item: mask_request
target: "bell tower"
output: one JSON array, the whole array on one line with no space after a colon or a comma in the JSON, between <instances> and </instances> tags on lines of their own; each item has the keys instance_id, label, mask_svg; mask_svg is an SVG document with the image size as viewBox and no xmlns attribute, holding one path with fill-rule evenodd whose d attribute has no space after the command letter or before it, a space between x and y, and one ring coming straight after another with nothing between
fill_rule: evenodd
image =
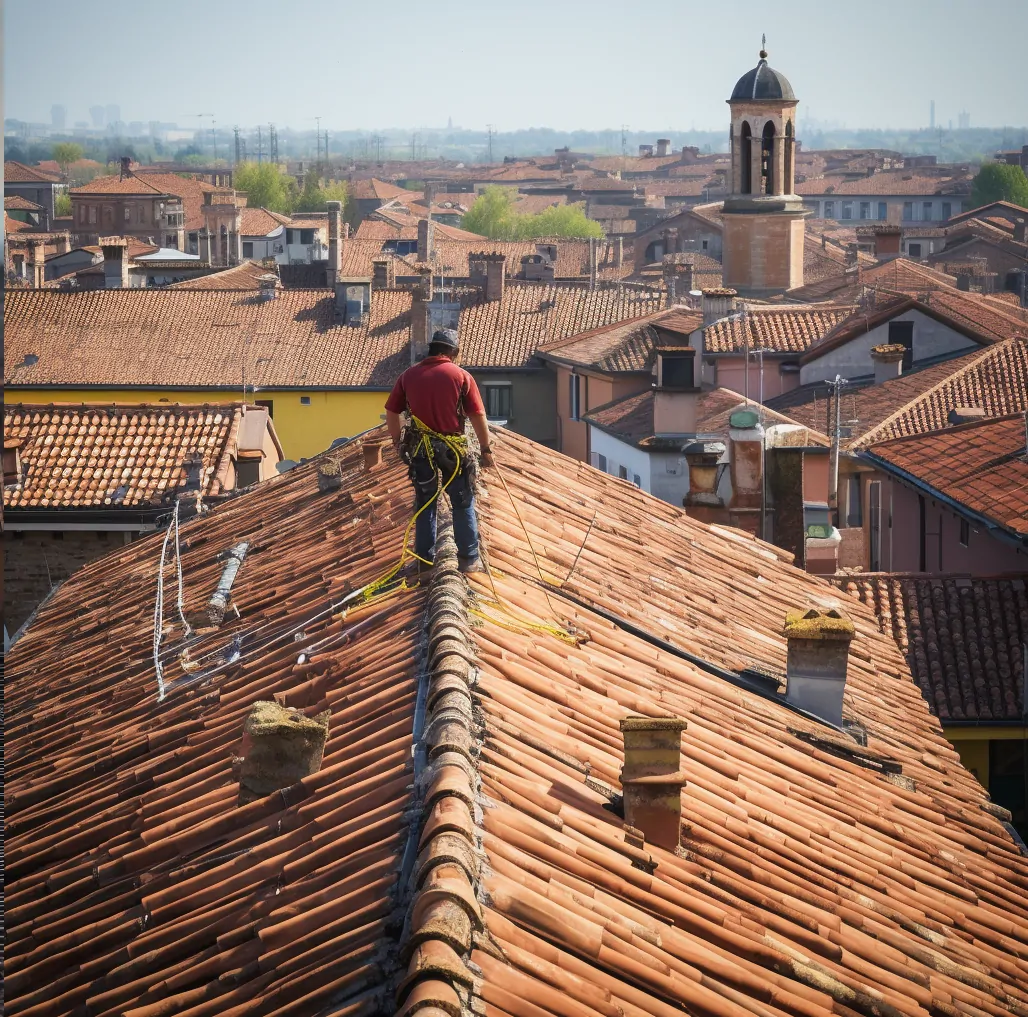
<instances>
[{"instance_id":1,"label":"bell tower","mask_svg":"<svg viewBox=\"0 0 1028 1017\"><path fill-rule=\"evenodd\" d=\"M744 295L765 296L803 285L804 218L810 214L795 193L796 99L788 79L768 65L766 49L761 48L758 64L738 81L728 102L731 116L731 193L723 206L723 283Z\"/></svg>"}]
</instances>

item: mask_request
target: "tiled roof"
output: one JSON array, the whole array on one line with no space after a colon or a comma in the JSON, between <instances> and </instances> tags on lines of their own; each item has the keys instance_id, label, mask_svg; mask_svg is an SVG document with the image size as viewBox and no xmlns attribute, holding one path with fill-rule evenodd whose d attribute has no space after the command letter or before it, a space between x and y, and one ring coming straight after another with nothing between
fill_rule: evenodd
<instances>
[{"instance_id":1,"label":"tiled roof","mask_svg":"<svg viewBox=\"0 0 1028 1017\"><path fill-rule=\"evenodd\" d=\"M241 211L241 236L267 236L274 232L290 221L288 216L279 215L261 207L254 208L244 207Z\"/></svg>"},{"instance_id":2,"label":"tiled roof","mask_svg":"<svg viewBox=\"0 0 1028 1017\"><path fill-rule=\"evenodd\" d=\"M920 293L941 287L956 288L957 278L924 265L902 258L895 258L875 265L850 269L841 275L834 275L788 291L789 299L805 302L834 299L838 301L855 300L865 287L878 286L895 292Z\"/></svg>"},{"instance_id":3,"label":"tiled roof","mask_svg":"<svg viewBox=\"0 0 1028 1017\"><path fill-rule=\"evenodd\" d=\"M254 291L259 289L258 279L273 272L259 262L245 261L241 264L206 275L172 284L167 288L181 290L247 290Z\"/></svg>"},{"instance_id":4,"label":"tiled roof","mask_svg":"<svg viewBox=\"0 0 1028 1017\"><path fill-rule=\"evenodd\" d=\"M19 195L5 195L3 208L7 210L42 211L44 207Z\"/></svg>"},{"instance_id":5,"label":"tiled roof","mask_svg":"<svg viewBox=\"0 0 1028 1017\"><path fill-rule=\"evenodd\" d=\"M935 576L872 573L831 577L831 583L856 596L875 611L882 631L894 638L905 656L931 710L944 721L1023 722L1024 711L1023 643L1028 642L1028 597L1024 578L974 578L967 576Z\"/></svg>"},{"instance_id":6,"label":"tiled roof","mask_svg":"<svg viewBox=\"0 0 1028 1017\"><path fill-rule=\"evenodd\" d=\"M246 381L259 386L338 386L389 385L409 361L410 292L379 290L361 326L337 324L334 296L326 290L281 290L276 300L262 300L253 292L169 288L77 292L25 291L8 295L5 305L5 367L8 382L21 385L238 386L244 356L251 366ZM39 358L28 363L26 355Z\"/></svg>"},{"instance_id":7,"label":"tiled roof","mask_svg":"<svg viewBox=\"0 0 1028 1017\"><path fill-rule=\"evenodd\" d=\"M658 310L662 302L662 294L646 289L599 288L592 292L580 287L508 282L503 301L486 302L477 292L467 294L461 311L459 327L463 365L470 367L525 367L542 345Z\"/></svg>"},{"instance_id":8,"label":"tiled roof","mask_svg":"<svg viewBox=\"0 0 1028 1017\"><path fill-rule=\"evenodd\" d=\"M645 449L654 440L654 389L650 389L616 400L590 411L582 418L621 439ZM696 429L697 433L728 434L729 418L734 411L748 406L745 396L726 388L719 387L702 393L698 396ZM765 406L760 413L764 424L796 424L794 420ZM821 435L808 433L810 445L827 445L827 440Z\"/></svg>"},{"instance_id":9,"label":"tiled roof","mask_svg":"<svg viewBox=\"0 0 1028 1017\"><path fill-rule=\"evenodd\" d=\"M962 424L910 437L897 438L868 445L865 453L874 460L895 468L948 499L1022 537L1028 538L1028 452L1025 447L1028 430L1024 413Z\"/></svg>"},{"instance_id":10,"label":"tiled roof","mask_svg":"<svg viewBox=\"0 0 1028 1017\"><path fill-rule=\"evenodd\" d=\"M81 157L68 165L68 175L73 178L77 173L99 171L104 168L104 164L95 160ZM55 159L38 161L36 169L58 177L63 171Z\"/></svg>"},{"instance_id":11,"label":"tiled roof","mask_svg":"<svg viewBox=\"0 0 1028 1017\"><path fill-rule=\"evenodd\" d=\"M805 306L750 307L741 318L719 320L704 329L704 353L743 353L748 332L750 350L761 348L770 349L777 353L802 353L855 312L853 305L824 304Z\"/></svg>"},{"instance_id":12,"label":"tiled roof","mask_svg":"<svg viewBox=\"0 0 1028 1017\"><path fill-rule=\"evenodd\" d=\"M219 190L213 184L172 173L147 173L143 175L130 175L123 178L119 175L97 177L83 186L70 189L72 194L173 195L182 200L185 217L185 228L190 231L202 228L204 222L201 210L205 192Z\"/></svg>"},{"instance_id":13,"label":"tiled roof","mask_svg":"<svg viewBox=\"0 0 1028 1017\"><path fill-rule=\"evenodd\" d=\"M184 485L186 478L182 463L187 455L198 453L203 457L203 494L220 494L228 476L242 410L240 405L183 406L178 404L125 406L5 404L4 408L4 440L20 439L21 481L15 486L4 486L4 509L132 508L158 504Z\"/></svg>"},{"instance_id":14,"label":"tiled roof","mask_svg":"<svg viewBox=\"0 0 1028 1017\"><path fill-rule=\"evenodd\" d=\"M33 231L35 227L31 223L21 220L12 218L5 209L4 217L5 229L5 233L8 234Z\"/></svg>"},{"instance_id":15,"label":"tiled roof","mask_svg":"<svg viewBox=\"0 0 1028 1017\"><path fill-rule=\"evenodd\" d=\"M706 190L716 189L722 185L720 177L703 176L705 177L688 177L665 180L649 181L642 185L647 196L660 195L667 197L697 197L703 195Z\"/></svg>"},{"instance_id":16,"label":"tiled roof","mask_svg":"<svg viewBox=\"0 0 1028 1017\"><path fill-rule=\"evenodd\" d=\"M352 198L363 200L373 199L386 200L398 197L404 197L413 193L406 189L387 182L373 178L369 179L352 181L348 183L348 188Z\"/></svg>"},{"instance_id":17,"label":"tiled roof","mask_svg":"<svg viewBox=\"0 0 1028 1017\"><path fill-rule=\"evenodd\" d=\"M653 365L655 349L664 343L663 334L650 326L658 324L685 337L702 325L702 313L679 307L653 312L645 317L606 326L574 337L567 341L547 346L542 353L545 359L566 364L613 372L648 372Z\"/></svg>"},{"instance_id":18,"label":"tiled roof","mask_svg":"<svg viewBox=\"0 0 1028 1017\"><path fill-rule=\"evenodd\" d=\"M902 170L881 171L869 176L852 179L846 174L831 174L810 178L796 184L796 193L802 195L814 195L830 197L834 195L875 195L924 196L967 193L972 176L946 174L935 175Z\"/></svg>"},{"instance_id":19,"label":"tiled roof","mask_svg":"<svg viewBox=\"0 0 1028 1017\"><path fill-rule=\"evenodd\" d=\"M984 214L988 217L995 216L1001 213L1005 213L1011 218L1003 220L1009 226L1014 219L1028 215L1028 208L1003 200L966 210L952 217L948 222L954 224L970 219L981 218Z\"/></svg>"},{"instance_id":20,"label":"tiled roof","mask_svg":"<svg viewBox=\"0 0 1028 1017\"><path fill-rule=\"evenodd\" d=\"M125 176L119 175L98 176L87 183L70 189L70 193L74 195L83 194L97 194L101 195L116 194L139 195L164 194L172 194L158 185L156 180L149 175L145 178L131 174Z\"/></svg>"},{"instance_id":21,"label":"tiled roof","mask_svg":"<svg viewBox=\"0 0 1028 1017\"><path fill-rule=\"evenodd\" d=\"M405 469L393 460L364 469L358 444L335 452L346 481L338 494L318 495L314 464L299 467L182 528L185 616L202 610L224 567L218 553L245 539L252 544L231 591L238 614L184 642L178 620L167 620L163 644L168 697L157 702L150 611L162 537L142 540L80 572L56 592L6 659L5 1002L15 1010L281 1014L474 1013L531 1017L702 1014L720 1017L1022 1013L1026 999L1028 864L927 710L898 650L867 607L786 563L778 550L727 528L707 527L628 485L504 431L494 442L518 514L490 473L484 476L480 515L495 586L475 579L468 595L444 553L433 583L365 607L340 602L394 561L411 509ZM783 614L809 604L845 606L856 625L843 710L867 729L867 748L699 666L784 665ZM682 853L631 840L620 817L621 721L629 714L685 718ZM251 704L275 699L310 716L332 710L321 770L254 802L241 799L231 763ZM519 623L573 624L578 646ZM568 581L562 590L539 580L533 550L544 575Z\"/></svg>"},{"instance_id":22,"label":"tiled roof","mask_svg":"<svg viewBox=\"0 0 1028 1017\"><path fill-rule=\"evenodd\" d=\"M4 161L4 183L60 183L59 177L41 170L13 160Z\"/></svg>"},{"instance_id":23,"label":"tiled roof","mask_svg":"<svg viewBox=\"0 0 1028 1017\"><path fill-rule=\"evenodd\" d=\"M372 217L361 222L355 235L359 238L381 237L391 239L402 239L413 240L417 239L418 220L426 216L409 215L391 208L383 207L372 213ZM480 243L487 239L478 234L437 221L434 222L435 237L442 239L465 240L474 240Z\"/></svg>"}]
</instances>

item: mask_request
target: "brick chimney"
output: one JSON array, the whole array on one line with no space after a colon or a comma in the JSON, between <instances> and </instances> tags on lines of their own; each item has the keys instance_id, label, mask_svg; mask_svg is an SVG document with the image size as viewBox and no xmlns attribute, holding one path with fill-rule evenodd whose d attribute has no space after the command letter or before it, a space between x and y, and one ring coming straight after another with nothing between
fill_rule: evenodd
<instances>
[{"instance_id":1,"label":"brick chimney","mask_svg":"<svg viewBox=\"0 0 1028 1017\"><path fill-rule=\"evenodd\" d=\"M763 452L764 434L757 411L750 409L741 409L732 413L729 418L729 445L732 492L729 508L759 510L763 501Z\"/></svg>"},{"instance_id":2,"label":"brick chimney","mask_svg":"<svg viewBox=\"0 0 1028 1017\"><path fill-rule=\"evenodd\" d=\"M855 631L853 623L837 609L822 610L812 608L787 613L783 634L787 640L787 687L786 698L788 702L837 726L841 726L843 699L847 674L849 647Z\"/></svg>"},{"instance_id":3,"label":"brick chimney","mask_svg":"<svg viewBox=\"0 0 1028 1017\"><path fill-rule=\"evenodd\" d=\"M131 157L121 157L120 162L120 179L125 179L132 175L130 167L131 165Z\"/></svg>"},{"instance_id":4,"label":"brick chimney","mask_svg":"<svg viewBox=\"0 0 1028 1017\"><path fill-rule=\"evenodd\" d=\"M392 257L373 258L373 284L376 289L390 289L395 288L395 262Z\"/></svg>"},{"instance_id":5,"label":"brick chimney","mask_svg":"<svg viewBox=\"0 0 1028 1017\"><path fill-rule=\"evenodd\" d=\"M733 289L727 288L703 289L701 305L703 314L703 323L705 327L735 312L737 292Z\"/></svg>"},{"instance_id":6,"label":"brick chimney","mask_svg":"<svg viewBox=\"0 0 1028 1017\"><path fill-rule=\"evenodd\" d=\"M485 299L490 302L502 301L505 290L506 266L506 255L499 253L491 253L483 256L486 270L485 291Z\"/></svg>"},{"instance_id":7,"label":"brick chimney","mask_svg":"<svg viewBox=\"0 0 1028 1017\"><path fill-rule=\"evenodd\" d=\"M876 259L881 261L899 257L901 253L901 245L902 231L899 227L891 226L877 226L874 233L874 254Z\"/></svg>"},{"instance_id":8,"label":"brick chimney","mask_svg":"<svg viewBox=\"0 0 1028 1017\"><path fill-rule=\"evenodd\" d=\"M653 423L655 435L664 436L689 435L696 433L698 398L701 391L696 379L697 369L695 348L687 346L658 348L656 355L656 366L657 374L654 392Z\"/></svg>"},{"instance_id":9,"label":"brick chimney","mask_svg":"<svg viewBox=\"0 0 1028 1017\"><path fill-rule=\"evenodd\" d=\"M99 241L103 254L103 258L105 289L129 288L129 262L127 254L127 239L123 237L101 237Z\"/></svg>"},{"instance_id":10,"label":"brick chimney","mask_svg":"<svg viewBox=\"0 0 1028 1017\"><path fill-rule=\"evenodd\" d=\"M685 506L703 506L720 507L722 503L717 491L718 465L727 447L720 441L711 441L697 440L684 446L682 450L688 469L689 488L684 501Z\"/></svg>"},{"instance_id":11,"label":"brick chimney","mask_svg":"<svg viewBox=\"0 0 1028 1017\"><path fill-rule=\"evenodd\" d=\"M902 372L902 362L907 349L901 344L881 344L872 348L870 354L874 367L874 381L876 385L900 376Z\"/></svg>"},{"instance_id":12,"label":"brick chimney","mask_svg":"<svg viewBox=\"0 0 1028 1017\"><path fill-rule=\"evenodd\" d=\"M433 294L432 270L426 266L421 272L421 279L412 292L411 327L411 340L410 363L414 365L427 351L430 335L430 305Z\"/></svg>"},{"instance_id":13,"label":"brick chimney","mask_svg":"<svg viewBox=\"0 0 1028 1017\"><path fill-rule=\"evenodd\" d=\"M671 143L670 139L661 138L656 141L656 151L655 153L657 157L666 157L669 153Z\"/></svg>"},{"instance_id":14,"label":"brick chimney","mask_svg":"<svg viewBox=\"0 0 1028 1017\"><path fill-rule=\"evenodd\" d=\"M639 716L630 716L619 721L624 740L624 763L621 773L625 819L626 824L640 831L649 843L673 852L680 846L681 830L681 789L686 783L686 775L681 769L681 732L687 728L686 721L676 718L655 718Z\"/></svg>"},{"instance_id":15,"label":"brick chimney","mask_svg":"<svg viewBox=\"0 0 1028 1017\"><path fill-rule=\"evenodd\" d=\"M327 269L327 286L333 290L342 273L343 236L342 231L342 203L338 201L327 201L329 250Z\"/></svg>"},{"instance_id":16,"label":"brick chimney","mask_svg":"<svg viewBox=\"0 0 1028 1017\"><path fill-rule=\"evenodd\" d=\"M32 284L34 288L41 288L45 281L45 242L40 240L32 243L31 248Z\"/></svg>"},{"instance_id":17,"label":"brick chimney","mask_svg":"<svg viewBox=\"0 0 1028 1017\"><path fill-rule=\"evenodd\" d=\"M434 252L434 245L435 223L429 219L419 219L417 227L417 261L422 262L431 262Z\"/></svg>"}]
</instances>

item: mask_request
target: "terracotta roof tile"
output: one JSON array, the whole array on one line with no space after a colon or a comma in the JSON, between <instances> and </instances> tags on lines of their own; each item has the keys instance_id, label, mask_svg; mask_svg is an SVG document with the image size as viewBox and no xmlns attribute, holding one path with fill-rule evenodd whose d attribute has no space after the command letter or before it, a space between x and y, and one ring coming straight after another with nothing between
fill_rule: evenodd
<instances>
[{"instance_id":1,"label":"terracotta roof tile","mask_svg":"<svg viewBox=\"0 0 1028 1017\"><path fill-rule=\"evenodd\" d=\"M185 217L185 228L190 231L202 228L204 223L202 210L205 193L218 190L215 185L173 173L146 173L126 176L114 175L97 177L83 186L70 189L72 194L120 194L133 195L164 194L178 197L182 200Z\"/></svg>"},{"instance_id":2,"label":"terracotta roof tile","mask_svg":"<svg viewBox=\"0 0 1028 1017\"><path fill-rule=\"evenodd\" d=\"M168 499L185 483L184 458L193 453L203 456L203 494L219 494L225 485L242 410L238 405L183 406L178 404L125 406L39 405L6 403L4 410L5 439L18 439L22 470L19 484L4 487L4 509L123 508L146 506Z\"/></svg>"},{"instance_id":3,"label":"terracotta roof tile","mask_svg":"<svg viewBox=\"0 0 1028 1017\"><path fill-rule=\"evenodd\" d=\"M802 195L865 195L927 196L931 195L969 193L971 174L955 175L951 173L930 174L902 169L875 172L872 176L864 176L853 179L850 174L832 173L817 177L810 177L796 184L796 193Z\"/></svg>"},{"instance_id":4,"label":"terracotta roof tile","mask_svg":"<svg viewBox=\"0 0 1028 1017\"><path fill-rule=\"evenodd\" d=\"M952 501L1018 535L1028 537L1028 454L1025 446L1028 429L1023 412L1010 415L946 428L910 437L892 439L867 446L866 455L899 470Z\"/></svg>"},{"instance_id":5,"label":"terracotta roof tile","mask_svg":"<svg viewBox=\"0 0 1028 1017\"><path fill-rule=\"evenodd\" d=\"M4 210L40 211L44 210L42 206L19 195L5 195L4 200Z\"/></svg>"},{"instance_id":6,"label":"terracotta roof tile","mask_svg":"<svg viewBox=\"0 0 1028 1017\"><path fill-rule=\"evenodd\" d=\"M876 612L882 632L892 636L905 656L931 710L944 721L1023 721L1023 645L1028 639L1028 595L1024 578L975 578L967 576L930 576L871 573L834 577L829 581L857 597Z\"/></svg>"},{"instance_id":7,"label":"terracotta roof tile","mask_svg":"<svg viewBox=\"0 0 1028 1017\"><path fill-rule=\"evenodd\" d=\"M58 176L13 160L4 161L4 181L12 183L32 183L36 182L47 183L60 183Z\"/></svg>"},{"instance_id":8,"label":"terracotta roof tile","mask_svg":"<svg viewBox=\"0 0 1028 1017\"><path fill-rule=\"evenodd\" d=\"M258 279L274 272L260 263L252 261L245 261L238 265L203 276L172 284L166 288L180 290L246 290L255 291L259 289Z\"/></svg>"},{"instance_id":9,"label":"terracotta roof tile","mask_svg":"<svg viewBox=\"0 0 1028 1017\"><path fill-rule=\"evenodd\" d=\"M373 178L371 179L352 181L347 184L352 198L363 200L369 199L388 200L399 197L405 197L413 193L403 188L387 182Z\"/></svg>"},{"instance_id":10,"label":"terracotta roof tile","mask_svg":"<svg viewBox=\"0 0 1028 1017\"><path fill-rule=\"evenodd\" d=\"M864 268L863 260L859 266L848 269L844 274L831 276L788 291L787 298L800 302L832 300L843 302L857 299L866 287L879 287L890 291L912 294L923 293L943 287L956 288L957 278L925 265L902 258L897 258Z\"/></svg>"},{"instance_id":11,"label":"terracotta roof tile","mask_svg":"<svg viewBox=\"0 0 1028 1017\"><path fill-rule=\"evenodd\" d=\"M410 512L409 484L399 463L364 466L358 445L336 451L346 483L336 495L319 495L312 462L183 527L186 616L204 605L223 568L216 552L248 538L253 544L232 589L239 615L185 643L176 620L164 636L168 698L156 701L149 611L162 537L140 541L74 576L48 602L6 659L5 997L9 1005L69 1014L84 1005L120 1010L373 1013L626 1014L810 1015L856 1012L1018 1012L1027 1000L1028 912L1022 899L1028 864L926 709L896 646L858 600L845 605L855 622L844 711L867 730L867 748L699 666L783 665L785 610L813 603L843 605L844 594L786 564L780 551L729 529L709 527L621 482L504 431L494 441L517 512L487 472L479 510L494 577L465 593L444 535L435 581L365 608L340 602L394 562ZM631 841L617 813L623 757L619 722L629 714L685 717L682 854ZM292 787L240 807L231 763L250 704L275 697L310 714L332 709L323 767ZM562 625L574 625L578 639L557 638ZM626 621L660 637L646 642Z\"/></svg>"},{"instance_id":12,"label":"terracotta roof tile","mask_svg":"<svg viewBox=\"0 0 1028 1017\"><path fill-rule=\"evenodd\" d=\"M257 208L244 207L241 211L241 236L267 236L289 223L289 217L280 215L261 207Z\"/></svg>"},{"instance_id":13,"label":"terracotta roof tile","mask_svg":"<svg viewBox=\"0 0 1028 1017\"><path fill-rule=\"evenodd\" d=\"M30 232L34 230L33 224L11 217L5 209L4 217L5 229L5 234L9 234L26 232Z\"/></svg>"},{"instance_id":14,"label":"terracotta roof tile","mask_svg":"<svg viewBox=\"0 0 1028 1017\"><path fill-rule=\"evenodd\" d=\"M740 353L744 351L748 332L750 349L766 348L778 353L802 353L854 313L855 309L852 305L822 304L806 306L749 307L742 318L722 319L704 329L704 352L709 353Z\"/></svg>"}]
</instances>

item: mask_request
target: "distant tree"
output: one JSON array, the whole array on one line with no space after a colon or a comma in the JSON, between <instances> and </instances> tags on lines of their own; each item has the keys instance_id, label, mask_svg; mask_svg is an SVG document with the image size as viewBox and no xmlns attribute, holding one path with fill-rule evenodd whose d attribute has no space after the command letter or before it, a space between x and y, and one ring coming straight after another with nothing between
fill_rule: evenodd
<instances>
[{"instance_id":1,"label":"distant tree","mask_svg":"<svg viewBox=\"0 0 1028 1017\"><path fill-rule=\"evenodd\" d=\"M64 179L67 181L69 166L83 157L83 148L78 144L71 142L62 142L54 145L52 151L53 159L57 162L61 169Z\"/></svg>"},{"instance_id":2,"label":"distant tree","mask_svg":"<svg viewBox=\"0 0 1028 1017\"><path fill-rule=\"evenodd\" d=\"M514 210L514 194L510 188L493 185L485 188L471 206L463 218L461 225L462 229L493 239L502 240L510 240L517 239L517 214Z\"/></svg>"},{"instance_id":3,"label":"distant tree","mask_svg":"<svg viewBox=\"0 0 1028 1017\"><path fill-rule=\"evenodd\" d=\"M586 238L603 236L601 224L585 216L584 205L579 204L551 207L538 214L525 214L516 212L515 195L511 188L490 185L481 193L463 218L460 228L497 240L526 240L545 237Z\"/></svg>"},{"instance_id":4,"label":"distant tree","mask_svg":"<svg viewBox=\"0 0 1028 1017\"><path fill-rule=\"evenodd\" d=\"M72 215L72 203L70 195L66 192L62 192L57 195L55 201L55 215L63 217Z\"/></svg>"},{"instance_id":5,"label":"distant tree","mask_svg":"<svg viewBox=\"0 0 1028 1017\"><path fill-rule=\"evenodd\" d=\"M248 195L247 204L251 207L264 207L274 211L287 213L293 209L295 184L276 164L268 163L243 162L237 165L234 174L234 187Z\"/></svg>"},{"instance_id":6,"label":"distant tree","mask_svg":"<svg viewBox=\"0 0 1028 1017\"><path fill-rule=\"evenodd\" d=\"M602 238L603 232L600 223L587 217L584 204L553 206L535 215L519 216L519 225L520 239L532 239L542 237L584 238Z\"/></svg>"},{"instance_id":7,"label":"distant tree","mask_svg":"<svg viewBox=\"0 0 1028 1017\"><path fill-rule=\"evenodd\" d=\"M1028 178L1021 167L999 163L988 163L983 166L972 182L971 207L976 208L996 201L1003 200L1028 208Z\"/></svg>"},{"instance_id":8,"label":"distant tree","mask_svg":"<svg viewBox=\"0 0 1028 1017\"><path fill-rule=\"evenodd\" d=\"M172 160L178 163L184 163L192 156L203 156L203 150L195 145L189 145L177 149Z\"/></svg>"},{"instance_id":9,"label":"distant tree","mask_svg":"<svg viewBox=\"0 0 1028 1017\"><path fill-rule=\"evenodd\" d=\"M312 168L308 170L304 177L303 186L294 204L294 210L304 212L313 212L323 210L324 201L320 184L320 179L316 170Z\"/></svg>"}]
</instances>

